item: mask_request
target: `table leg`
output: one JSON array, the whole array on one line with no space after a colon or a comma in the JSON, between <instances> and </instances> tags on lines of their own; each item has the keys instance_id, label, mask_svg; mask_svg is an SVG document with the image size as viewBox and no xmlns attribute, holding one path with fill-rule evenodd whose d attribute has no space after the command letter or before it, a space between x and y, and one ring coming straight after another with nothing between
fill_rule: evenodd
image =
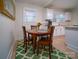
<instances>
[{"instance_id":1,"label":"table leg","mask_svg":"<svg viewBox=\"0 0 79 59\"><path fill-rule=\"evenodd\" d=\"M36 44L36 35L33 35L33 51L35 54Z\"/></svg>"}]
</instances>

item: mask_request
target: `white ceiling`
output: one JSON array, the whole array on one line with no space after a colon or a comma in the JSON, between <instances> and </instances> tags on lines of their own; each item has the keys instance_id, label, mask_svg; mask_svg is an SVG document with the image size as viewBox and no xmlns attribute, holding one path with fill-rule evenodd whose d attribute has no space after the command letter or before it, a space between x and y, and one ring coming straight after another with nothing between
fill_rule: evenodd
<instances>
[{"instance_id":1,"label":"white ceiling","mask_svg":"<svg viewBox=\"0 0 79 59\"><path fill-rule=\"evenodd\" d=\"M67 9L76 7L78 3L78 0L16 0L16 2L19 2L32 4L37 5L43 7L58 8Z\"/></svg>"}]
</instances>

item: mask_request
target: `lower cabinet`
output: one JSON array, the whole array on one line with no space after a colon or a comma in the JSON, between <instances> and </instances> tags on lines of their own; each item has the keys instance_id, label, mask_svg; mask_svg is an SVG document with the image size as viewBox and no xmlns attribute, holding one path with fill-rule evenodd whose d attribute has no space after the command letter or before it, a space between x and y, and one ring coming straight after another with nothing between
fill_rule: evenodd
<instances>
[{"instance_id":1,"label":"lower cabinet","mask_svg":"<svg viewBox=\"0 0 79 59\"><path fill-rule=\"evenodd\" d=\"M69 29L65 29L65 43L66 43L68 48L72 49L73 51L78 52L78 30Z\"/></svg>"}]
</instances>

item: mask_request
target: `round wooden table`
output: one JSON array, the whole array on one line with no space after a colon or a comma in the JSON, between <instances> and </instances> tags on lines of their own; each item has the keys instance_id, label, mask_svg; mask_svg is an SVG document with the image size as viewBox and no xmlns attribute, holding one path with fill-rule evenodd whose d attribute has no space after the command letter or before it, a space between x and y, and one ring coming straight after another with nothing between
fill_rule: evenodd
<instances>
[{"instance_id":1,"label":"round wooden table","mask_svg":"<svg viewBox=\"0 0 79 59\"><path fill-rule=\"evenodd\" d=\"M33 41L33 50L35 54L36 44L36 42L37 38L36 40L37 36L41 36L50 34L47 30L43 29L35 30L36 29L32 30L30 29L26 31L27 33L32 35Z\"/></svg>"},{"instance_id":2,"label":"round wooden table","mask_svg":"<svg viewBox=\"0 0 79 59\"><path fill-rule=\"evenodd\" d=\"M37 35L37 36L46 35L50 33L46 30L44 29L34 30L36 29L32 30L30 29L26 31L28 34Z\"/></svg>"}]
</instances>

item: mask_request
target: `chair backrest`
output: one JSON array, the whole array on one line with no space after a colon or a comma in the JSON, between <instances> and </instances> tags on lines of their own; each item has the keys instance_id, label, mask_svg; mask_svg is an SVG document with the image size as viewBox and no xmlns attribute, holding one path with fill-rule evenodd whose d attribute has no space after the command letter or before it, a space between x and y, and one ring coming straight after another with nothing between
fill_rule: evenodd
<instances>
[{"instance_id":1,"label":"chair backrest","mask_svg":"<svg viewBox=\"0 0 79 59\"><path fill-rule=\"evenodd\" d=\"M33 25L31 25L31 31L33 29L37 29L37 26Z\"/></svg>"},{"instance_id":2,"label":"chair backrest","mask_svg":"<svg viewBox=\"0 0 79 59\"><path fill-rule=\"evenodd\" d=\"M51 28L50 26L48 30L50 34L50 39L52 39L55 27L56 26L51 26Z\"/></svg>"},{"instance_id":3,"label":"chair backrest","mask_svg":"<svg viewBox=\"0 0 79 59\"><path fill-rule=\"evenodd\" d=\"M27 39L26 29L25 26L22 26L23 30L24 41L25 40Z\"/></svg>"}]
</instances>

